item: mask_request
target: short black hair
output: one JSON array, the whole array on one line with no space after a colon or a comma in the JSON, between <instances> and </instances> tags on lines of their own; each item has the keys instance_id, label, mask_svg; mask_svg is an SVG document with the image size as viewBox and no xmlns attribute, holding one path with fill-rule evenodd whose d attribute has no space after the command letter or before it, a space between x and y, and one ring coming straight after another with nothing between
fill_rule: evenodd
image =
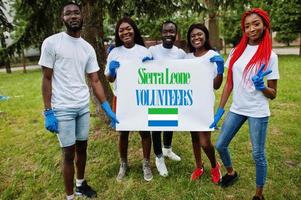
<instances>
[{"instance_id":1,"label":"short black hair","mask_svg":"<svg viewBox=\"0 0 301 200\"><path fill-rule=\"evenodd\" d=\"M178 28L176 23L170 20L166 20L168 21L164 21L161 26L160 31L161 32L162 32L163 28L164 25L169 24L173 24L175 26L176 30L177 33Z\"/></svg>"},{"instance_id":2,"label":"short black hair","mask_svg":"<svg viewBox=\"0 0 301 200\"><path fill-rule=\"evenodd\" d=\"M134 43L137 44L142 45L140 46L145 46L143 39L138 28L136 24L130 17L126 16L122 18L117 22L115 29L115 43L116 47L118 47L124 45L124 44L121 40L119 36L119 28L122 23L128 23L133 28L134 32Z\"/></svg>"},{"instance_id":3,"label":"short black hair","mask_svg":"<svg viewBox=\"0 0 301 200\"><path fill-rule=\"evenodd\" d=\"M61 8L61 13L63 13L65 7L69 5L73 5L77 6L80 10L81 12L82 8L81 4L78 3L74 1L70 1L65 3L64 3Z\"/></svg>"},{"instance_id":4,"label":"short black hair","mask_svg":"<svg viewBox=\"0 0 301 200\"><path fill-rule=\"evenodd\" d=\"M192 24L189 28L187 34L187 41L189 52L195 52L196 50L192 45L190 39L190 35L193 29L197 29L202 30L205 34L205 38L206 40L204 45L205 49L210 50L212 50L213 49L210 43L209 38L209 32L205 25L200 23L194 23L196 24Z\"/></svg>"}]
</instances>

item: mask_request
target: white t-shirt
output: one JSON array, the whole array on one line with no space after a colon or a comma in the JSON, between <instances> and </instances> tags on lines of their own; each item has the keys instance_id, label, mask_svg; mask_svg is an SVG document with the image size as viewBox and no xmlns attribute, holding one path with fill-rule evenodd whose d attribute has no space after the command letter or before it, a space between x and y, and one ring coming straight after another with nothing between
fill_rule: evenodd
<instances>
[{"instance_id":1,"label":"white t-shirt","mask_svg":"<svg viewBox=\"0 0 301 200\"><path fill-rule=\"evenodd\" d=\"M188 59L198 59L203 62L201 63L206 63L207 66L208 64L211 68L210 74L208 74L212 80L212 88L213 86L213 80L217 75L217 66L215 62L210 62L210 58L216 55L220 55L218 53L213 50L209 50L207 53L199 57L197 57L192 53L188 53L185 58ZM216 101L215 100L214 90L212 90L211 99L212 97L212 102Z\"/></svg>"},{"instance_id":2,"label":"white t-shirt","mask_svg":"<svg viewBox=\"0 0 301 200\"><path fill-rule=\"evenodd\" d=\"M108 56L107 61L107 63L104 74L107 76L110 75L109 70L109 63L113 60L120 62L121 62L124 60L136 60L143 61L141 60L145 57L150 57L152 56L149 50L143 46L139 45L140 44L136 44L131 48L127 48L123 46L117 47L116 47L112 50ZM113 83L113 92L116 97L117 95L117 79L115 79L115 81ZM117 72L118 74L118 69Z\"/></svg>"},{"instance_id":3,"label":"white t-shirt","mask_svg":"<svg viewBox=\"0 0 301 200\"><path fill-rule=\"evenodd\" d=\"M252 81L252 77L257 73L254 70L251 72L246 81L243 81L243 73L244 69L250 60L257 51L258 45L247 45L246 49L236 62L234 63L232 71L233 71L233 101L230 108L230 111L241 115L252 117L265 117L270 116L270 112L269 107L268 98L265 97L261 91L256 90L254 85ZM272 51L270 59L268 66L266 70L272 70L272 73L266 76L266 80L272 80L279 79L278 62L278 58L276 54ZM228 67L230 60L231 54L226 61L225 66Z\"/></svg>"},{"instance_id":4,"label":"white t-shirt","mask_svg":"<svg viewBox=\"0 0 301 200\"><path fill-rule=\"evenodd\" d=\"M208 52L200 57L196 57L193 53L188 53L185 58L188 59L199 59L207 61L208 65L212 66L212 73L211 75L213 80L217 75L217 66L215 62L210 62L210 58L214 57L212 56L220 55L217 52L213 50L209 50Z\"/></svg>"},{"instance_id":5,"label":"white t-shirt","mask_svg":"<svg viewBox=\"0 0 301 200\"><path fill-rule=\"evenodd\" d=\"M149 49L152 55L155 60L170 59L184 59L186 55L186 53L181 49L175 46L169 49L168 48L164 48L162 44L157 44L159 45L151 46Z\"/></svg>"},{"instance_id":6,"label":"white t-shirt","mask_svg":"<svg viewBox=\"0 0 301 200\"><path fill-rule=\"evenodd\" d=\"M75 38L70 36L64 32L61 32L53 35L45 39L42 45L39 65L53 69L51 105L55 108L78 108L89 104L89 90L85 78L85 73L90 73L97 72L99 68L97 61L96 54L92 46L82 38Z\"/></svg>"}]
</instances>

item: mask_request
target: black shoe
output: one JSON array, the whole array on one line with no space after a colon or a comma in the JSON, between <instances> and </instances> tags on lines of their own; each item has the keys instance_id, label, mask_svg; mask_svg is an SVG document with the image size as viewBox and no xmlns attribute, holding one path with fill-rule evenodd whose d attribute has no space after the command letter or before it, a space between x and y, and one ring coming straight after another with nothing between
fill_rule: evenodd
<instances>
[{"instance_id":1,"label":"black shoe","mask_svg":"<svg viewBox=\"0 0 301 200\"><path fill-rule=\"evenodd\" d=\"M253 196L252 200L265 200L263 195L262 197L263 198L261 198L257 196Z\"/></svg>"},{"instance_id":2,"label":"black shoe","mask_svg":"<svg viewBox=\"0 0 301 200\"><path fill-rule=\"evenodd\" d=\"M93 198L98 196L97 195L96 191L95 191L88 185L86 181L83 181L82 185L78 187L76 187L76 195L81 196L85 196L89 198Z\"/></svg>"},{"instance_id":3,"label":"black shoe","mask_svg":"<svg viewBox=\"0 0 301 200\"><path fill-rule=\"evenodd\" d=\"M233 172L235 173L232 175L228 175L228 173L222 177L221 186L221 187L225 188L231 185L238 179L238 175L237 172Z\"/></svg>"}]
</instances>

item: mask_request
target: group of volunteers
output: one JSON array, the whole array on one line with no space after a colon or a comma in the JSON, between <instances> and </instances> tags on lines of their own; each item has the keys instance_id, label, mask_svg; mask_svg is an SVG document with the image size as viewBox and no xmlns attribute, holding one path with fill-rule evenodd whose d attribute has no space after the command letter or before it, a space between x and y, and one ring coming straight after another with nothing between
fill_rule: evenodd
<instances>
[{"instance_id":1,"label":"group of volunteers","mask_svg":"<svg viewBox=\"0 0 301 200\"><path fill-rule=\"evenodd\" d=\"M87 157L87 144L89 129L90 114L89 109L89 89L86 83L87 76L94 94L106 114L111 120L113 126L119 122L115 115L117 92L116 76L123 60L138 60L142 62L148 62L153 59L199 59L201 63L206 62L212 69L208 75L212 78L214 90L219 89L223 81L224 65L224 60L211 46L209 40L210 33L203 24L192 24L187 31L188 54L174 45L177 33L177 25L171 21L165 21L161 27L162 44L158 44L147 49L135 23L130 17L124 17L117 22L115 30L115 47L109 52L105 72L108 81L113 82L114 101L113 102L113 111L106 99L103 88L97 73L99 69L95 51L92 46L80 36L83 20L80 5L70 2L62 6L61 17L67 31L55 34L45 39L42 45L39 63L42 67L43 76L42 81L42 92L45 110L44 112L46 129L56 134L62 148L63 174L66 194L68 200L75 199L74 190L74 176L76 172L75 189L75 194L92 198L97 196L96 191L88 185L84 175ZM232 163L228 146L246 120L248 120L252 151L256 169L256 192L252 200L263 200L263 188L265 184L267 172L267 164L265 152L265 145L268 122L270 113L268 100L276 98L277 84L279 77L277 56L272 50L270 34L270 21L268 13L258 8L253 8L244 13L241 20L242 36L241 40L231 51L225 65L228 69L227 79L223 90L218 108L210 128L216 128L218 123L225 111L224 108L233 90L232 103L223 123L215 146L211 143L211 132L205 131L191 132L191 137L196 168L191 175L192 182L198 179L204 174L204 164L201 157L201 147L210 161L212 182L226 188L234 183L239 176ZM163 131L163 148L161 138L161 131L139 131L143 152L143 176L146 181L151 181L153 177L150 164L151 146L153 142L156 167L160 175L164 177L168 176L168 171L164 160L164 156L178 162L182 159L172 149L173 131ZM129 131L119 131L119 142L120 166L116 180L123 181L128 168L128 143ZM215 155L216 148L227 173L221 176L220 165Z\"/></svg>"}]
</instances>

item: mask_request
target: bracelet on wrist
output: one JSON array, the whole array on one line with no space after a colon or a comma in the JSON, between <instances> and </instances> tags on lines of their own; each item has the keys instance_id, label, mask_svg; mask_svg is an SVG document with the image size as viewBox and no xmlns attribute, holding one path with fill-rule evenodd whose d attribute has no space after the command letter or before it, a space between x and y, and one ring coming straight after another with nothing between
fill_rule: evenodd
<instances>
[{"instance_id":1,"label":"bracelet on wrist","mask_svg":"<svg viewBox=\"0 0 301 200\"><path fill-rule=\"evenodd\" d=\"M44 111L45 112L52 110L52 108L45 108Z\"/></svg>"}]
</instances>

